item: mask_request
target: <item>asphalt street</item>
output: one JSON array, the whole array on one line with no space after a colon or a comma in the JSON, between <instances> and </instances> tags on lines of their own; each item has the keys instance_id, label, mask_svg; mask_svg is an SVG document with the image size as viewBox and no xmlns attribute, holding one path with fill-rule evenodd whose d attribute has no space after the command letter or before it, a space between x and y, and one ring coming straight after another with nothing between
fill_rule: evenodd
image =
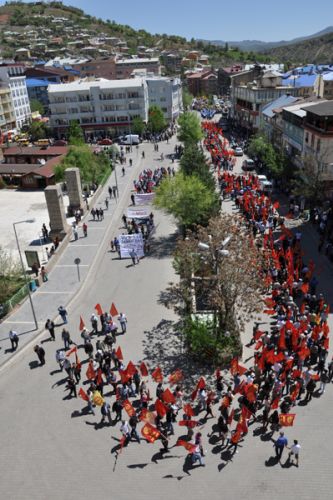
<instances>
[{"instance_id":1,"label":"asphalt street","mask_svg":"<svg viewBox=\"0 0 333 500\"><path fill-rule=\"evenodd\" d=\"M98 408L95 416L82 413L85 403L80 399L64 399L64 373L59 372L54 356L55 349L62 345L58 327L56 343L45 342L46 362L45 367L35 367L35 357L31 345L2 369L0 382L2 431L0 439L1 453L1 498L12 500L104 499L108 497L117 500L156 498L164 500L171 498L198 500L208 496L210 500L243 498L263 500L280 498L309 500L318 497L327 500L332 497L331 453L333 438L330 428L330 414L332 406L332 384L321 398L316 398L307 406L299 406L294 427L286 430L288 439L298 438L302 447L300 467L271 466L270 457L274 455L273 442L252 434L255 424L231 461L227 460L217 443L210 436L213 419L202 428L204 442L206 467L189 469L186 464L186 450L173 446L166 455L159 454L160 444L130 443L116 459L112 449L118 444L120 436L119 424L115 427L94 425L101 420ZM105 235L95 248L96 260L90 265L83 287L75 289L75 295L69 306L69 329L74 340L80 342L78 327L81 314L87 323L97 301L107 310L114 301L119 311L125 312L128 318L128 333L118 337L126 362L145 360L153 367L160 363L166 371L186 362L177 328L177 319L172 310L166 308L163 304L167 299L166 290L169 282L176 279L172 265L172 251L175 239L176 227L172 219L159 211L155 211L156 232L150 255L133 268L129 260L120 261L109 250L109 239L121 229L121 215L124 208L119 205L117 215L105 226ZM320 277L320 287L332 303L332 268L316 250L314 229L309 225L302 228L305 252L323 267ZM152 168L161 164L151 144L147 144L145 166ZM160 152L169 153L175 144L160 144ZM251 337L252 325L250 320L243 338L245 342ZM130 186L129 182L122 202L125 207L129 200ZM176 435L171 444L182 434L180 427L175 426ZM233 212L232 205L227 201L222 209ZM250 357L253 352L245 350L244 358ZM60 302L52 297L54 308ZM84 352L79 349L79 356L84 359ZM45 341L48 336L45 332L42 337ZM332 330L332 314L329 322ZM239 160L236 169L241 169ZM134 169L143 169L142 164ZM192 372L197 367L190 365Z\"/></svg>"}]
</instances>

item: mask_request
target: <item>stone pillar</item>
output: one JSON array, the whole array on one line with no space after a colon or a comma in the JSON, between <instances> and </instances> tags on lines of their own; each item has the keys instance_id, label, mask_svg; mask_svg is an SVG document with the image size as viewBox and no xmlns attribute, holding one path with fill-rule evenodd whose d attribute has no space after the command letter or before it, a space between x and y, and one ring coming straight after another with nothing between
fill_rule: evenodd
<instances>
[{"instance_id":1,"label":"stone pillar","mask_svg":"<svg viewBox=\"0 0 333 500\"><path fill-rule=\"evenodd\" d=\"M51 238L55 238L57 236L61 240L65 237L69 227L66 220L64 204L60 186L56 185L46 187L44 191L45 195L48 212L49 213L50 227L51 228L50 235Z\"/></svg>"},{"instance_id":2,"label":"stone pillar","mask_svg":"<svg viewBox=\"0 0 333 500\"><path fill-rule=\"evenodd\" d=\"M65 178L69 200L69 211L72 212L75 210L83 208L83 202L81 184L80 172L78 168L67 168L65 171Z\"/></svg>"}]
</instances>

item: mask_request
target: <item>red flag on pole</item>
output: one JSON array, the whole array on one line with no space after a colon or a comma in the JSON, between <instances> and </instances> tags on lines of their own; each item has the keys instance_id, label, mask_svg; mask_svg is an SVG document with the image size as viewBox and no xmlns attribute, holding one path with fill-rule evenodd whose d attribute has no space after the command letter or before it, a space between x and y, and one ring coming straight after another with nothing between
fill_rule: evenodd
<instances>
[{"instance_id":1,"label":"red flag on pole","mask_svg":"<svg viewBox=\"0 0 333 500\"><path fill-rule=\"evenodd\" d=\"M85 324L83 319L81 315L80 317L79 329L80 331L83 330L85 328Z\"/></svg>"},{"instance_id":2,"label":"red flag on pole","mask_svg":"<svg viewBox=\"0 0 333 500\"><path fill-rule=\"evenodd\" d=\"M201 376L197 384L197 390L204 389L206 387L206 383L204 378L202 377Z\"/></svg>"},{"instance_id":3,"label":"red flag on pole","mask_svg":"<svg viewBox=\"0 0 333 500\"><path fill-rule=\"evenodd\" d=\"M118 359L118 360L122 360L124 359L123 356L122 351L120 346L119 345L116 351L116 355Z\"/></svg>"},{"instance_id":4,"label":"red flag on pole","mask_svg":"<svg viewBox=\"0 0 333 500\"><path fill-rule=\"evenodd\" d=\"M178 440L176 443L176 446L182 446L190 453L194 453L196 450L196 445L187 441L179 439Z\"/></svg>"},{"instance_id":5,"label":"red flag on pole","mask_svg":"<svg viewBox=\"0 0 333 500\"><path fill-rule=\"evenodd\" d=\"M272 409L278 409L279 405L280 397L276 398L272 401L271 408Z\"/></svg>"},{"instance_id":6,"label":"red flag on pole","mask_svg":"<svg viewBox=\"0 0 333 500\"><path fill-rule=\"evenodd\" d=\"M282 426L293 426L294 421L296 414L280 414L279 417L279 424Z\"/></svg>"},{"instance_id":7,"label":"red flag on pole","mask_svg":"<svg viewBox=\"0 0 333 500\"><path fill-rule=\"evenodd\" d=\"M163 381L163 375L162 371L160 367L158 367L153 371L152 376L152 378L158 383Z\"/></svg>"},{"instance_id":8,"label":"red flag on pole","mask_svg":"<svg viewBox=\"0 0 333 500\"><path fill-rule=\"evenodd\" d=\"M129 400L125 400L124 402L123 400L123 407L129 416L130 417L134 416L136 413L135 409L134 408L130 402Z\"/></svg>"},{"instance_id":9,"label":"red flag on pole","mask_svg":"<svg viewBox=\"0 0 333 500\"><path fill-rule=\"evenodd\" d=\"M65 356L68 357L73 353L76 353L77 351L77 346L75 346L77 345L73 346L70 350L66 352Z\"/></svg>"},{"instance_id":10,"label":"red flag on pole","mask_svg":"<svg viewBox=\"0 0 333 500\"><path fill-rule=\"evenodd\" d=\"M200 425L200 423L196 421L187 419L188 420L182 420L178 422L179 426L185 426L189 428L193 428Z\"/></svg>"},{"instance_id":11,"label":"red flag on pole","mask_svg":"<svg viewBox=\"0 0 333 500\"><path fill-rule=\"evenodd\" d=\"M87 379L92 380L96 377L95 371L94 371L93 367L93 363L91 360L88 365L87 372L86 370L86 375Z\"/></svg>"},{"instance_id":12,"label":"red flag on pole","mask_svg":"<svg viewBox=\"0 0 333 500\"><path fill-rule=\"evenodd\" d=\"M112 317L117 316L119 315L117 314L119 314L117 309L114 303L112 302L110 310L110 313Z\"/></svg>"},{"instance_id":13,"label":"red flag on pole","mask_svg":"<svg viewBox=\"0 0 333 500\"><path fill-rule=\"evenodd\" d=\"M227 424L230 425L232 423L234 416L235 411L236 410L232 409L229 415L227 420Z\"/></svg>"},{"instance_id":14,"label":"red flag on pole","mask_svg":"<svg viewBox=\"0 0 333 500\"><path fill-rule=\"evenodd\" d=\"M162 418L166 415L167 411L167 409L163 402L158 399L157 399L155 403L155 409L159 416Z\"/></svg>"},{"instance_id":15,"label":"red flag on pole","mask_svg":"<svg viewBox=\"0 0 333 500\"><path fill-rule=\"evenodd\" d=\"M133 377L133 376L137 371L136 367L135 366L132 361L129 361L129 362L126 368L127 373L131 376L129 377Z\"/></svg>"},{"instance_id":16,"label":"red flag on pole","mask_svg":"<svg viewBox=\"0 0 333 500\"><path fill-rule=\"evenodd\" d=\"M184 408L184 412L187 416L191 417L195 416L195 413L191 405L191 404L187 403L189 404L185 404L183 410Z\"/></svg>"},{"instance_id":17,"label":"red flag on pole","mask_svg":"<svg viewBox=\"0 0 333 500\"><path fill-rule=\"evenodd\" d=\"M83 400L88 401L89 401L89 398L87 394L82 387L81 387L78 392L79 398L80 396Z\"/></svg>"},{"instance_id":18,"label":"red flag on pole","mask_svg":"<svg viewBox=\"0 0 333 500\"><path fill-rule=\"evenodd\" d=\"M143 361L140 365L141 376L142 375L144 377L148 376L148 370L145 363Z\"/></svg>"},{"instance_id":19,"label":"red flag on pole","mask_svg":"<svg viewBox=\"0 0 333 500\"><path fill-rule=\"evenodd\" d=\"M102 382L102 370L99 368L97 372L97 382L96 380L97 385L100 385Z\"/></svg>"},{"instance_id":20,"label":"red flag on pole","mask_svg":"<svg viewBox=\"0 0 333 500\"><path fill-rule=\"evenodd\" d=\"M95 306L95 309L98 315L101 316L103 313L103 311L100 304L98 302Z\"/></svg>"},{"instance_id":21,"label":"red flag on pole","mask_svg":"<svg viewBox=\"0 0 333 500\"><path fill-rule=\"evenodd\" d=\"M176 384L184 378L182 370L178 369L171 374L170 374L169 378L169 382L172 386L172 384Z\"/></svg>"},{"instance_id":22,"label":"red flag on pole","mask_svg":"<svg viewBox=\"0 0 333 500\"><path fill-rule=\"evenodd\" d=\"M160 433L157 428L148 423L147 422L141 430L141 433L144 438L151 443L154 443L156 439L160 436Z\"/></svg>"},{"instance_id":23,"label":"red flag on pole","mask_svg":"<svg viewBox=\"0 0 333 500\"><path fill-rule=\"evenodd\" d=\"M177 401L176 400L174 396L169 389L168 387L162 394L162 398L164 402L168 403L173 404Z\"/></svg>"}]
</instances>

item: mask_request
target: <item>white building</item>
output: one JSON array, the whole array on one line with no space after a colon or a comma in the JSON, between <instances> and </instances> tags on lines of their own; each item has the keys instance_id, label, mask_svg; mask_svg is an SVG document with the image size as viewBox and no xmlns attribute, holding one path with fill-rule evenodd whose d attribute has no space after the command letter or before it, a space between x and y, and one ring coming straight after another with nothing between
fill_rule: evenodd
<instances>
[{"instance_id":1,"label":"white building","mask_svg":"<svg viewBox=\"0 0 333 500\"><path fill-rule=\"evenodd\" d=\"M180 78L156 77L147 77L146 80L148 87L149 105L156 105L162 108L166 119L169 121L175 120L179 115L182 108L182 87Z\"/></svg>"},{"instance_id":2,"label":"white building","mask_svg":"<svg viewBox=\"0 0 333 500\"><path fill-rule=\"evenodd\" d=\"M66 84L52 84L48 88L50 107L50 125L60 133L65 132L71 120L77 120L88 135L118 135L130 130L130 123L135 117L139 117L146 123L148 119L148 87L144 78L134 78L123 80L109 80L101 79L91 80L87 79Z\"/></svg>"},{"instance_id":3,"label":"white building","mask_svg":"<svg viewBox=\"0 0 333 500\"><path fill-rule=\"evenodd\" d=\"M11 98L15 116L16 128L19 129L27 122L31 121L31 113L26 83L26 78L24 74L25 70L25 66L15 63L11 64L0 66L0 79L9 86L11 93Z\"/></svg>"}]
</instances>

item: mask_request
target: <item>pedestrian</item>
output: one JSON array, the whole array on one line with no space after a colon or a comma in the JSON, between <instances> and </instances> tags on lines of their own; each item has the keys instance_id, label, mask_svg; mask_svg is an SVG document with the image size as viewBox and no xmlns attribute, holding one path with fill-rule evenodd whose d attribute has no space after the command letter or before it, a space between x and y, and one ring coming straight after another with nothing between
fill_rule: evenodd
<instances>
[{"instance_id":1,"label":"pedestrian","mask_svg":"<svg viewBox=\"0 0 333 500\"><path fill-rule=\"evenodd\" d=\"M104 220L104 212L102 208L99 209L99 214L100 220Z\"/></svg>"},{"instance_id":2,"label":"pedestrian","mask_svg":"<svg viewBox=\"0 0 333 500\"><path fill-rule=\"evenodd\" d=\"M111 200L112 196L112 188L110 185L108 188L109 197Z\"/></svg>"},{"instance_id":3,"label":"pedestrian","mask_svg":"<svg viewBox=\"0 0 333 500\"><path fill-rule=\"evenodd\" d=\"M105 209L108 210L109 202L107 197L105 200Z\"/></svg>"},{"instance_id":4,"label":"pedestrian","mask_svg":"<svg viewBox=\"0 0 333 500\"><path fill-rule=\"evenodd\" d=\"M11 340L12 351L15 351L17 349L19 341L19 338L17 332L13 330L10 330L9 334L10 342Z\"/></svg>"},{"instance_id":5,"label":"pedestrian","mask_svg":"<svg viewBox=\"0 0 333 500\"><path fill-rule=\"evenodd\" d=\"M125 314L121 312L119 316L118 315L118 320L121 326L122 332L123 334L126 333L127 327L127 319Z\"/></svg>"},{"instance_id":6,"label":"pedestrian","mask_svg":"<svg viewBox=\"0 0 333 500\"><path fill-rule=\"evenodd\" d=\"M98 333L98 319L95 313L93 313L90 319L93 333L96 334Z\"/></svg>"},{"instance_id":7,"label":"pedestrian","mask_svg":"<svg viewBox=\"0 0 333 500\"><path fill-rule=\"evenodd\" d=\"M78 234L78 232L76 226L73 226L73 233L74 241L77 241L79 237Z\"/></svg>"},{"instance_id":8,"label":"pedestrian","mask_svg":"<svg viewBox=\"0 0 333 500\"><path fill-rule=\"evenodd\" d=\"M135 414L131 416L129 420L129 424L131 429L130 435L130 439L134 437L138 442L140 445L140 439L139 435L137 431L138 418L137 418L136 414Z\"/></svg>"},{"instance_id":9,"label":"pedestrian","mask_svg":"<svg viewBox=\"0 0 333 500\"><path fill-rule=\"evenodd\" d=\"M116 416L115 423L122 420L122 405L121 401L117 399L113 404L112 409L116 414Z\"/></svg>"},{"instance_id":10,"label":"pedestrian","mask_svg":"<svg viewBox=\"0 0 333 500\"><path fill-rule=\"evenodd\" d=\"M88 227L86 223L84 222L82 227L83 231L84 237L87 237L87 233Z\"/></svg>"},{"instance_id":11,"label":"pedestrian","mask_svg":"<svg viewBox=\"0 0 333 500\"><path fill-rule=\"evenodd\" d=\"M45 363L45 352L43 348L41 346L37 345L34 348L34 350L37 355L41 365L42 367Z\"/></svg>"},{"instance_id":12,"label":"pedestrian","mask_svg":"<svg viewBox=\"0 0 333 500\"><path fill-rule=\"evenodd\" d=\"M70 391L68 395L68 397L73 397L77 398L77 394L75 380L74 382L73 378L69 377L67 381L66 389L67 389Z\"/></svg>"},{"instance_id":13,"label":"pedestrian","mask_svg":"<svg viewBox=\"0 0 333 500\"><path fill-rule=\"evenodd\" d=\"M192 454L192 465L194 465L198 460L200 465L201 466L205 466L205 465L202 458L204 456L203 452L202 443L202 435L201 433L197 433L195 437L195 450Z\"/></svg>"},{"instance_id":14,"label":"pedestrian","mask_svg":"<svg viewBox=\"0 0 333 500\"><path fill-rule=\"evenodd\" d=\"M109 403L105 401L101 407L101 410L102 418L100 423L104 423L107 416L109 424L110 425L112 425L111 408Z\"/></svg>"},{"instance_id":15,"label":"pedestrian","mask_svg":"<svg viewBox=\"0 0 333 500\"><path fill-rule=\"evenodd\" d=\"M135 206L135 196L132 192L131 197L132 205Z\"/></svg>"},{"instance_id":16,"label":"pedestrian","mask_svg":"<svg viewBox=\"0 0 333 500\"><path fill-rule=\"evenodd\" d=\"M70 335L69 331L64 328L63 328L61 336L64 343L64 349L67 350L69 349L71 341L70 336Z\"/></svg>"},{"instance_id":17,"label":"pedestrian","mask_svg":"<svg viewBox=\"0 0 333 500\"><path fill-rule=\"evenodd\" d=\"M113 194L114 198L117 198L117 186L113 186L112 189Z\"/></svg>"},{"instance_id":18,"label":"pedestrian","mask_svg":"<svg viewBox=\"0 0 333 500\"><path fill-rule=\"evenodd\" d=\"M132 260L132 265L135 266L138 261L138 257L136 252L133 248L130 252L130 256Z\"/></svg>"},{"instance_id":19,"label":"pedestrian","mask_svg":"<svg viewBox=\"0 0 333 500\"><path fill-rule=\"evenodd\" d=\"M328 369L324 369L321 374L320 379L320 390L319 388L320 393L324 394L325 393L325 389L326 385L329 381Z\"/></svg>"},{"instance_id":20,"label":"pedestrian","mask_svg":"<svg viewBox=\"0 0 333 500\"><path fill-rule=\"evenodd\" d=\"M63 371L63 367L65 359L65 353L63 349L58 349L56 352L55 356L56 360L59 365L60 370Z\"/></svg>"},{"instance_id":21,"label":"pedestrian","mask_svg":"<svg viewBox=\"0 0 333 500\"><path fill-rule=\"evenodd\" d=\"M48 318L45 325L45 329L47 329L48 330L53 341L55 341L55 325L53 321L49 319Z\"/></svg>"},{"instance_id":22,"label":"pedestrian","mask_svg":"<svg viewBox=\"0 0 333 500\"><path fill-rule=\"evenodd\" d=\"M125 439L125 441L124 445L126 446L129 442L131 438L131 431L128 422L124 420L123 419L120 428L120 430L122 434Z\"/></svg>"},{"instance_id":23,"label":"pedestrian","mask_svg":"<svg viewBox=\"0 0 333 500\"><path fill-rule=\"evenodd\" d=\"M67 316L68 314L66 310L63 306L59 306L61 307L58 307L58 311L60 316L61 316L63 323L63 324L67 324L68 323Z\"/></svg>"},{"instance_id":24,"label":"pedestrian","mask_svg":"<svg viewBox=\"0 0 333 500\"><path fill-rule=\"evenodd\" d=\"M43 265L41 268L41 277L43 282L47 282L48 280L48 275L47 271Z\"/></svg>"},{"instance_id":25,"label":"pedestrian","mask_svg":"<svg viewBox=\"0 0 333 500\"><path fill-rule=\"evenodd\" d=\"M125 176L125 169L123 165L122 170L122 175Z\"/></svg>"},{"instance_id":26,"label":"pedestrian","mask_svg":"<svg viewBox=\"0 0 333 500\"><path fill-rule=\"evenodd\" d=\"M96 215L96 211L93 207L91 210L91 215L93 216L93 220L95 221Z\"/></svg>"},{"instance_id":27,"label":"pedestrian","mask_svg":"<svg viewBox=\"0 0 333 500\"><path fill-rule=\"evenodd\" d=\"M275 442L274 444L276 456L276 457L280 462L283 452L284 448L288 445L288 441L286 437L284 436L284 432L281 431L279 437Z\"/></svg>"},{"instance_id":28,"label":"pedestrian","mask_svg":"<svg viewBox=\"0 0 333 500\"><path fill-rule=\"evenodd\" d=\"M299 455L301 447L298 442L298 440L294 440L293 443L293 444L290 449L291 450L288 455L288 461L289 459L290 461L291 457L295 456L296 464L297 468L299 465Z\"/></svg>"}]
</instances>

